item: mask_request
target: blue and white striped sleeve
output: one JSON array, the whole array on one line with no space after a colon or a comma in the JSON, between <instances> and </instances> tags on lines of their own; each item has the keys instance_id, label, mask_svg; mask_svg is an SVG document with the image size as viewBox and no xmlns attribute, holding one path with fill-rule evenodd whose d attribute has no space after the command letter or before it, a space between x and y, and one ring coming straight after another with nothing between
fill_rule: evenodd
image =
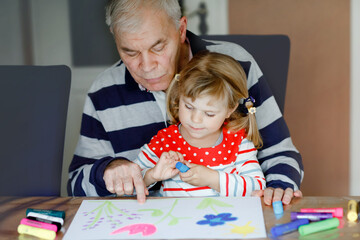
<instances>
[{"instance_id":1,"label":"blue and white striped sleeve","mask_svg":"<svg viewBox=\"0 0 360 240\"><path fill-rule=\"evenodd\" d=\"M103 178L103 173L106 167L114 158L114 151L103 126L99 119L93 104L89 96L87 96L84 107L81 126L81 131L75 153L69 168L68 194L71 196L105 196L111 194L106 188Z\"/></svg>"},{"instance_id":2,"label":"blue and white striped sleeve","mask_svg":"<svg viewBox=\"0 0 360 240\"><path fill-rule=\"evenodd\" d=\"M302 181L304 173L301 155L294 145L291 138L287 125L272 93L263 75L255 62L253 62L249 72L248 80L249 94L256 99L256 117L260 133L263 140L263 146L258 153L258 159L266 178L267 187L280 188L284 189L289 188L296 190L298 190Z\"/></svg>"}]
</instances>

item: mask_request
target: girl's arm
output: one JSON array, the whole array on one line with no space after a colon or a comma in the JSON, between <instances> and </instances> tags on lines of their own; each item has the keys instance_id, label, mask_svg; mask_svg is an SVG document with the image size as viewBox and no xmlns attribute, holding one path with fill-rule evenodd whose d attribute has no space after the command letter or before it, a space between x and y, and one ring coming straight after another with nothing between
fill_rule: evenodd
<instances>
[{"instance_id":1,"label":"girl's arm","mask_svg":"<svg viewBox=\"0 0 360 240\"><path fill-rule=\"evenodd\" d=\"M258 162L257 157L257 151L252 142L244 138L239 147L239 153L236 160L235 165L232 169L227 169L225 173L225 171L219 171L220 196L251 196L252 191L265 189L266 183L262 170Z\"/></svg>"}]
</instances>

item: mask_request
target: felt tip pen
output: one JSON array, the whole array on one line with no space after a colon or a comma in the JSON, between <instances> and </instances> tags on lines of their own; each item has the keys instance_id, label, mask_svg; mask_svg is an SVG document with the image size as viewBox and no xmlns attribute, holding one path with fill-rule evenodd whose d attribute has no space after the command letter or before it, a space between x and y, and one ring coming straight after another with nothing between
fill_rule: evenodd
<instances>
[{"instance_id":1,"label":"felt tip pen","mask_svg":"<svg viewBox=\"0 0 360 240\"><path fill-rule=\"evenodd\" d=\"M347 217L348 220L353 222L357 221L358 217L358 213L359 209L358 210L358 205L357 201L353 200L349 200L348 204Z\"/></svg>"},{"instance_id":2,"label":"felt tip pen","mask_svg":"<svg viewBox=\"0 0 360 240\"><path fill-rule=\"evenodd\" d=\"M340 222L338 218L330 218L332 219L327 219L322 221L314 222L307 225L301 226L300 226L298 230L300 235L302 236L330 229L338 227Z\"/></svg>"},{"instance_id":3,"label":"felt tip pen","mask_svg":"<svg viewBox=\"0 0 360 240\"><path fill-rule=\"evenodd\" d=\"M332 213L333 215L333 217L342 218L343 216L343 208L304 208L299 211L301 212L305 212L312 213L310 212L327 213Z\"/></svg>"},{"instance_id":4,"label":"felt tip pen","mask_svg":"<svg viewBox=\"0 0 360 240\"><path fill-rule=\"evenodd\" d=\"M271 229L271 233L273 237L277 237L297 230L300 226L307 224L309 224L309 220L307 219L297 219L297 220L284 224L278 225L272 228Z\"/></svg>"},{"instance_id":5,"label":"felt tip pen","mask_svg":"<svg viewBox=\"0 0 360 240\"><path fill-rule=\"evenodd\" d=\"M27 208L26 213L27 216L29 212L33 212L42 214L60 218L65 219L65 211L54 210L46 209L39 209Z\"/></svg>"},{"instance_id":6,"label":"felt tip pen","mask_svg":"<svg viewBox=\"0 0 360 240\"><path fill-rule=\"evenodd\" d=\"M48 223L38 221L25 218L23 218L20 222L20 224L26 225L34 227L41 228L49 230L56 232L58 231L58 227L56 225Z\"/></svg>"},{"instance_id":7,"label":"felt tip pen","mask_svg":"<svg viewBox=\"0 0 360 240\"><path fill-rule=\"evenodd\" d=\"M176 167L180 172L184 173L187 172L190 168L184 164L180 162L178 162L176 163Z\"/></svg>"},{"instance_id":8,"label":"felt tip pen","mask_svg":"<svg viewBox=\"0 0 360 240\"><path fill-rule=\"evenodd\" d=\"M52 240L56 238L56 233L53 231L45 229L34 227L26 225L20 224L17 229L18 233L21 234L26 234L34 236L40 238L45 239Z\"/></svg>"},{"instance_id":9,"label":"felt tip pen","mask_svg":"<svg viewBox=\"0 0 360 240\"><path fill-rule=\"evenodd\" d=\"M274 214L278 215L283 214L283 205L282 201L276 201L272 203Z\"/></svg>"},{"instance_id":10,"label":"felt tip pen","mask_svg":"<svg viewBox=\"0 0 360 240\"><path fill-rule=\"evenodd\" d=\"M333 214L331 213L316 213L298 212L291 212L291 220L302 219L308 219L308 220L313 222L315 221L319 221L331 218L333 218Z\"/></svg>"},{"instance_id":11,"label":"felt tip pen","mask_svg":"<svg viewBox=\"0 0 360 240\"><path fill-rule=\"evenodd\" d=\"M64 220L62 218L56 217L51 216L43 214L33 212L29 212L27 215L28 218L32 217L44 219L42 220L48 220L52 222L57 222L61 224L61 227L64 223Z\"/></svg>"}]
</instances>

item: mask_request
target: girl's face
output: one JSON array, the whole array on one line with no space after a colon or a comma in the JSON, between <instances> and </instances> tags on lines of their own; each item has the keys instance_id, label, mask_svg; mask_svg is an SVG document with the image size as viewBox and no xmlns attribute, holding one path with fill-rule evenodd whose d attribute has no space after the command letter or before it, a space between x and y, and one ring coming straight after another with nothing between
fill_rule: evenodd
<instances>
[{"instance_id":1,"label":"girl's face","mask_svg":"<svg viewBox=\"0 0 360 240\"><path fill-rule=\"evenodd\" d=\"M202 96L198 97L193 101L189 98L181 96L179 102L179 119L182 125L181 128L181 133L185 140L191 145L197 147L213 147L219 137L222 130L222 126L226 118L228 118L235 109L227 109L227 102L210 96Z\"/></svg>"}]
</instances>

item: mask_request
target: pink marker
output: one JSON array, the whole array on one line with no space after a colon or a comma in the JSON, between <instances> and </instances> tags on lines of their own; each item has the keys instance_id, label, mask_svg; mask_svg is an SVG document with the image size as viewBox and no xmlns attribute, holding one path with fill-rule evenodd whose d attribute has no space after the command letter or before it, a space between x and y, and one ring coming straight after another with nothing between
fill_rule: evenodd
<instances>
[{"instance_id":1,"label":"pink marker","mask_svg":"<svg viewBox=\"0 0 360 240\"><path fill-rule=\"evenodd\" d=\"M301 209L301 212L312 213L332 213L333 215L333 217L342 218L343 216L343 208L305 208Z\"/></svg>"},{"instance_id":2,"label":"pink marker","mask_svg":"<svg viewBox=\"0 0 360 240\"><path fill-rule=\"evenodd\" d=\"M21 224L33 227L45 229L50 230L56 232L57 232L57 226L53 224L42 222L25 218L23 218L20 223Z\"/></svg>"}]
</instances>

